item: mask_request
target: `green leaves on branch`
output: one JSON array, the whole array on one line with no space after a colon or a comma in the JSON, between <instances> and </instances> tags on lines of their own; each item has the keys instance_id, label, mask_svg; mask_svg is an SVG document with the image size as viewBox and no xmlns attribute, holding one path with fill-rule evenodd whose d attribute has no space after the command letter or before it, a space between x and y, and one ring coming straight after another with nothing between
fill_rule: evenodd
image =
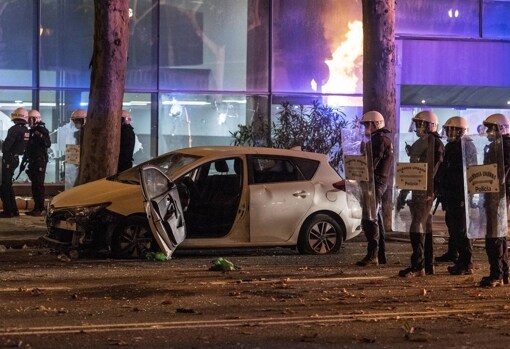
<instances>
[{"instance_id":1,"label":"green leaves on branch","mask_svg":"<svg viewBox=\"0 0 510 349\"><path fill-rule=\"evenodd\" d=\"M338 109L322 105L317 101L314 101L311 106L298 106L292 105L288 102L282 103L282 110L276 115L277 119L272 124L272 133L270 139L270 146L276 148L289 149L296 146L300 146L302 150L307 151L328 154L332 166L338 170L342 160L341 133L341 129L346 127L350 124L346 119L346 115ZM239 130L231 133L234 139L233 144L235 145L254 146L264 144L269 132L267 125L263 127L259 126L255 129L250 125L239 125Z\"/></svg>"}]
</instances>

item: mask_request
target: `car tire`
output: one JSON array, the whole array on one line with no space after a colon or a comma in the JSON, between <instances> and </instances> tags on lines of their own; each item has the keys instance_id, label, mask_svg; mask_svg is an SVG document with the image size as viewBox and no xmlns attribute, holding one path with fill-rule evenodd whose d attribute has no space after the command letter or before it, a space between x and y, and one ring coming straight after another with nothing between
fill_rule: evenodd
<instances>
[{"instance_id":1,"label":"car tire","mask_svg":"<svg viewBox=\"0 0 510 349\"><path fill-rule=\"evenodd\" d=\"M146 218L139 216L131 216L133 217L128 217L120 223L113 236L112 243L112 252L114 257L119 258L131 259L136 258L145 258L147 253L155 250L156 243Z\"/></svg>"},{"instance_id":2,"label":"car tire","mask_svg":"<svg viewBox=\"0 0 510 349\"><path fill-rule=\"evenodd\" d=\"M343 242L344 233L340 224L332 217L326 214L316 214L305 221L300 231L297 248L300 253L305 254L332 254L338 252Z\"/></svg>"}]
</instances>

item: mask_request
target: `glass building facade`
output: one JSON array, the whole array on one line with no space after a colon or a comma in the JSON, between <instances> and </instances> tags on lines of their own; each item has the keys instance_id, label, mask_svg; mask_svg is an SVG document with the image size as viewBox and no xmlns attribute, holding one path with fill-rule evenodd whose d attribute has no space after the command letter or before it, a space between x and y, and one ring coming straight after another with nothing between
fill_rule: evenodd
<instances>
[{"instance_id":1,"label":"glass building facade","mask_svg":"<svg viewBox=\"0 0 510 349\"><path fill-rule=\"evenodd\" d=\"M134 157L136 164L177 148L204 145L231 145L233 140L231 134L241 125L270 121L275 118L282 102L309 105L314 100L339 108L350 118L359 117L362 112L362 43L361 0L130 0L130 42L124 101L124 108L131 111L137 139ZM510 0L399 0L396 6L397 75L399 127L407 130L412 115L424 108L433 109L443 122L452 115L466 116L474 129L491 112L507 113L510 106ZM4 138L11 124L10 113L19 106L39 109L52 136L52 146L46 179L47 183L63 183L65 145L73 142L70 115L73 110L87 107L93 42L94 0L0 0L0 139Z\"/></svg>"}]
</instances>

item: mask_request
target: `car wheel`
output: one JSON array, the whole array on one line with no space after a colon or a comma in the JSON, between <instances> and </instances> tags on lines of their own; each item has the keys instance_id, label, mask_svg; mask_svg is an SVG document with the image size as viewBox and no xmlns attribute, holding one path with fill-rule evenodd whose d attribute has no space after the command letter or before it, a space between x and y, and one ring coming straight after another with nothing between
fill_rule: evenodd
<instances>
[{"instance_id":1,"label":"car wheel","mask_svg":"<svg viewBox=\"0 0 510 349\"><path fill-rule=\"evenodd\" d=\"M298 251L303 254L329 254L336 253L339 249L343 241L343 231L339 223L330 216L325 214L318 214L307 219L301 229L298 241Z\"/></svg>"},{"instance_id":2,"label":"car wheel","mask_svg":"<svg viewBox=\"0 0 510 349\"><path fill-rule=\"evenodd\" d=\"M142 217L134 216L125 219L120 225L113 236L112 245L112 251L114 256L118 258L145 258L147 253L153 250L156 244L148 223L147 219Z\"/></svg>"}]
</instances>

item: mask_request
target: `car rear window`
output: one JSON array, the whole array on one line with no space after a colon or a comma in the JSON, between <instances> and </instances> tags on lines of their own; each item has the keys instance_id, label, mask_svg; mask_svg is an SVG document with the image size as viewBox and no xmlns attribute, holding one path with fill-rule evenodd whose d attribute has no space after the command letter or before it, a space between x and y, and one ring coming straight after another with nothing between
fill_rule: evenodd
<instances>
[{"instance_id":1,"label":"car rear window","mask_svg":"<svg viewBox=\"0 0 510 349\"><path fill-rule=\"evenodd\" d=\"M295 181L310 180L314 175L319 165L319 161L293 157L276 157L272 156L264 157L255 156L250 158L253 171L253 183L270 183Z\"/></svg>"},{"instance_id":2,"label":"car rear window","mask_svg":"<svg viewBox=\"0 0 510 349\"><path fill-rule=\"evenodd\" d=\"M306 180L311 180L315 174L319 166L320 162L315 160L302 158L292 158L293 161L297 166L303 175Z\"/></svg>"}]
</instances>

